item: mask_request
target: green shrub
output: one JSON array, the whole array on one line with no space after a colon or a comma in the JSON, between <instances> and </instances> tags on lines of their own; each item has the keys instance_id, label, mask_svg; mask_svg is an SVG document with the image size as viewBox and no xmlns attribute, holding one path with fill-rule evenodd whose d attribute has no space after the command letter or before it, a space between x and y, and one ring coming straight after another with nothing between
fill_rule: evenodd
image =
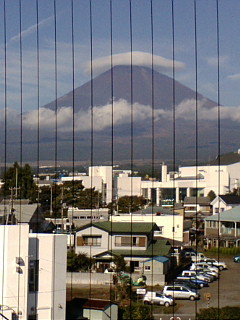
<instances>
[{"instance_id":1,"label":"green shrub","mask_svg":"<svg viewBox=\"0 0 240 320\"><path fill-rule=\"evenodd\" d=\"M197 315L197 319L200 320L239 320L240 318L240 307L231 307L227 306L220 309L218 308L213 308L213 307L205 309L200 309L200 311Z\"/></svg>"},{"instance_id":2,"label":"green shrub","mask_svg":"<svg viewBox=\"0 0 240 320\"><path fill-rule=\"evenodd\" d=\"M131 304L131 305L121 309L119 313L119 320L127 320L131 319L138 320L154 320L154 318L152 314L152 307L150 306L137 303L133 303L135 304Z\"/></svg>"}]
</instances>

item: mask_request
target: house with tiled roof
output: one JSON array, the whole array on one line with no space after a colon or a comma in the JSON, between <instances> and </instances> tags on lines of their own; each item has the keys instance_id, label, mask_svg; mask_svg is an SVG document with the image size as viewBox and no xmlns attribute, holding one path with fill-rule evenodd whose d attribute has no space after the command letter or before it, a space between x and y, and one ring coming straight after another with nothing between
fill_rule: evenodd
<instances>
[{"instance_id":1,"label":"house with tiled roof","mask_svg":"<svg viewBox=\"0 0 240 320\"><path fill-rule=\"evenodd\" d=\"M145 223L137 222L127 223L106 221L108 222L101 222L90 224L81 228L76 231L76 244L75 249L76 253L84 253L91 257L95 258L97 262L97 268L100 268L102 271L109 267L115 256L123 256L128 265L129 265L132 272L142 270L142 262L154 256L159 256L159 255L168 257L171 255L172 249L171 245L168 240L158 240L154 239L154 231L158 230L157 224L151 223Z\"/></svg>"},{"instance_id":2,"label":"house with tiled roof","mask_svg":"<svg viewBox=\"0 0 240 320\"><path fill-rule=\"evenodd\" d=\"M232 247L239 246L240 240L240 206L237 206L231 209L205 218L204 236L207 249L213 246L216 247L220 246L227 247Z\"/></svg>"},{"instance_id":3,"label":"house with tiled roof","mask_svg":"<svg viewBox=\"0 0 240 320\"><path fill-rule=\"evenodd\" d=\"M203 215L209 215L211 212L211 208L210 201L209 197L185 197L184 199L185 217L186 218L192 217L196 215L197 213Z\"/></svg>"},{"instance_id":4,"label":"house with tiled roof","mask_svg":"<svg viewBox=\"0 0 240 320\"><path fill-rule=\"evenodd\" d=\"M224 195L220 195L218 196L211 202L213 214L217 214L224 211L229 210L235 207L240 205L240 196L228 194Z\"/></svg>"},{"instance_id":5,"label":"house with tiled roof","mask_svg":"<svg viewBox=\"0 0 240 320\"><path fill-rule=\"evenodd\" d=\"M84 320L107 320L109 319L114 320L118 320L118 305L115 303L109 300L95 299L91 299L75 298L67 303L66 320L77 320L75 319Z\"/></svg>"}]
</instances>

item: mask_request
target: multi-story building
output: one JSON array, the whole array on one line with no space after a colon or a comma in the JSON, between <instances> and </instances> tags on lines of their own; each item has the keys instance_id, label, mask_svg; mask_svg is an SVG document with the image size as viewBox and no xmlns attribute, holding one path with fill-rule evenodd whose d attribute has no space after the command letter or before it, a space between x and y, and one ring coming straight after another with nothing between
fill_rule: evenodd
<instances>
[{"instance_id":1,"label":"multi-story building","mask_svg":"<svg viewBox=\"0 0 240 320\"><path fill-rule=\"evenodd\" d=\"M0 225L0 275L0 284L1 288L0 295L0 315L5 319L42 320L51 319L60 320L65 319L66 305L66 257L67 239L65 235L47 234L29 233L29 227L26 223L19 225Z\"/></svg>"}]
</instances>

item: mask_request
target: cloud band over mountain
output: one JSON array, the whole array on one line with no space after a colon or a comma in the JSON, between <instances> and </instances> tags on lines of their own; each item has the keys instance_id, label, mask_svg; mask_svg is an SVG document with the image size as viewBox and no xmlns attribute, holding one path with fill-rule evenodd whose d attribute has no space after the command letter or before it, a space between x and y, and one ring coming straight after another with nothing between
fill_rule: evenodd
<instances>
[{"instance_id":1,"label":"cloud band over mountain","mask_svg":"<svg viewBox=\"0 0 240 320\"><path fill-rule=\"evenodd\" d=\"M55 111L45 108L40 108L38 114L38 110L31 111L23 115L22 121L25 128L32 129L36 129L39 123L40 130L50 130L55 128L56 120L57 124L58 130L62 132L68 132L72 131L72 120L74 115L75 131L86 131L91 130L91 124L93 123L93 131L101 131L110 127L113 125L116 126L130 123L132 118L134 123L141 121L146 121L152 118L152 107L136 103L131 106L126 100L122 99L103 106L94 106L93 109L89 108L86 110L79 111L73 115L73 107L63 107L59 108L56 116ZM205 103L204 99L196 102L197 101L192 99L182 101L175 109L175 120L182 119L192 121L196 121L196 106L198 120L211 120L213 121L218 119L218 108L217 106L210 109L205 107ZM221 119L227 119L240 122L240 106L236 107L229 107L221 106L219 111ZM161 118L169 120L173 120L173 114L172 110L154 109L154 116L155 122ZM19 118L15 112L9 110L9 119L11 118L12 125L19 121ZM93 122L90 120L93 116Z\"/></svg>"}]
</instances>

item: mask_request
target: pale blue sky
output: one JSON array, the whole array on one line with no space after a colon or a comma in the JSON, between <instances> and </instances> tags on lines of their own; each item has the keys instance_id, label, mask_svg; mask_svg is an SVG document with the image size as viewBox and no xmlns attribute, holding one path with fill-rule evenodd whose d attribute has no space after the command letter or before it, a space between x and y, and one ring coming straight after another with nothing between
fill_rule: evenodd
<instances>
[{"instance_id":1,"label":"pale blue sky","mask_svg":"<svg viewBox=\"0 0 240 320\"><path fill-rule=\"evenodd\" d=\"M220 70L220 103L227 106L239 106L240 94L239 86L240 82L240 66L239 62L240 46L240 21L239 17L240 7L240 0L219 0ZM198 91L213 100L217 101L217 61L216 0L197 0L197 23ZM176 79L195 90L195 77L194 22L194 0L174 0L175 48L175 60L184 63L185 67L180 69L176 69ZM23 88L23 112L36 108L37 99L36 26L36 2L31 0L22 0L22 54ZM39 0L40 90L40 105L44 105L55 98L55 87L54 78L55 74L54 11L54 0ZM13 109L19 110L20 82L19 1L6 1L7 66L7 106ZM56 0L57 22L57 79L58 97L72 90L71 0ZM90 73L88 68L86 72L86 65L90 58L90 33L89 0L74 0L74 27L75 85L79 86L89 80ZM153 0L154 54L172 60L172 27L171 0ZM92 46L93 60L110 55L110 17L109 0L92 0ZM151 29L150 0L132 0L132 45L133 51L151 53ZM113 16L113 54L130 52L129 0L112 0ZM0 4L1 20L0 24L0 59L1 63L0 76L1 91L0 96L0 108L4 108L4 47L3 0ZM172 76L172 68L164 68L156 65L156 69L168 75ZM93 69L94 76L102 70L99 65Z\"/></svg>"}]
</instances>

